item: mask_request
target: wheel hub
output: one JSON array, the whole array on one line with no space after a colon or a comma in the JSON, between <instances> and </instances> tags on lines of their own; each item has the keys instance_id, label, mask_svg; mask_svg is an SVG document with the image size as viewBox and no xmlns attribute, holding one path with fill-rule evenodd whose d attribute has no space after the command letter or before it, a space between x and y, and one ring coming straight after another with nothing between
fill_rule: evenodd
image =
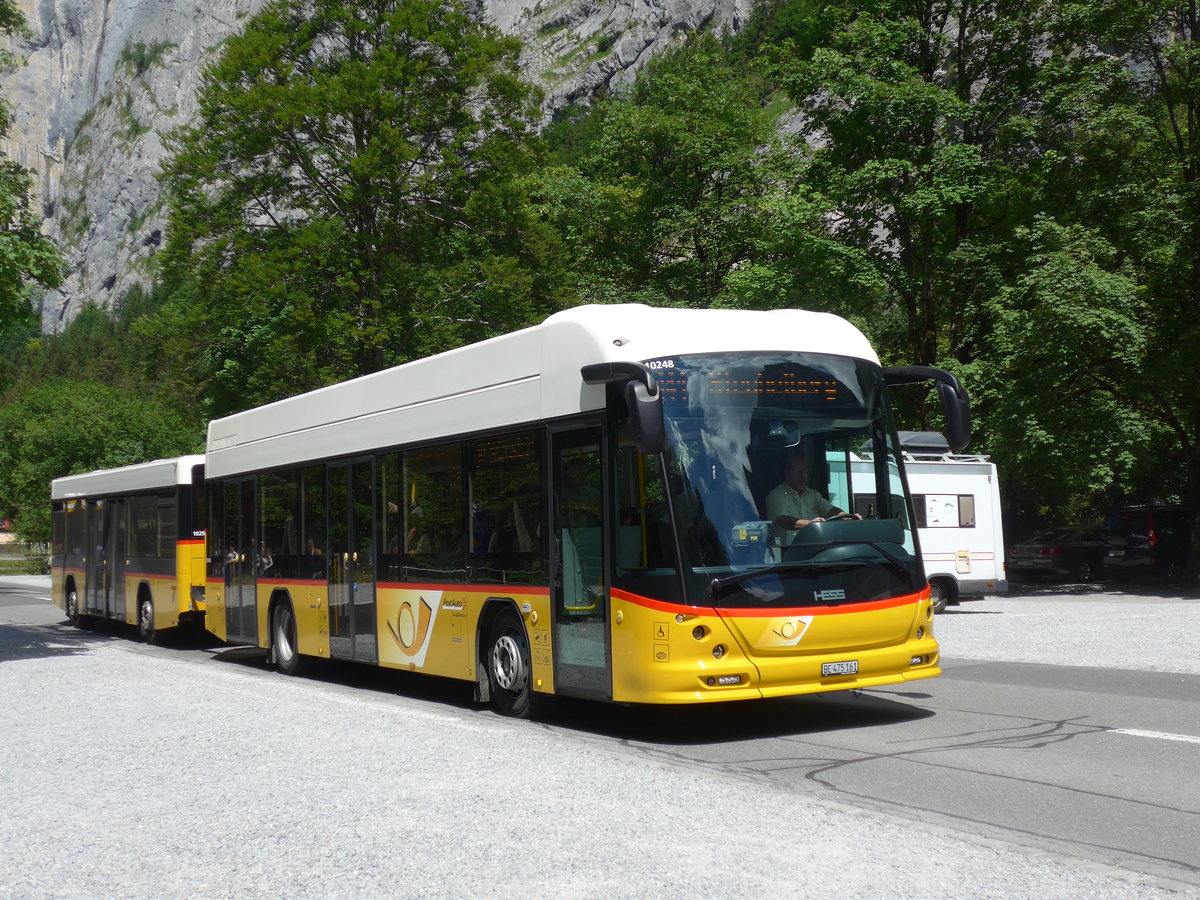
<instances>
[{"instance_id":1,"label":"wheel hub","mask_svg":"<svg viewBox=\"0 0 1200 900\"><path fill-rule=\"evenodd\" d=\"M497 639L492 650L492 671L497 685L505 690L517 692L524 688L528 676L520 646L512 635L504 634Z\"/></svg>"}]
</instances>

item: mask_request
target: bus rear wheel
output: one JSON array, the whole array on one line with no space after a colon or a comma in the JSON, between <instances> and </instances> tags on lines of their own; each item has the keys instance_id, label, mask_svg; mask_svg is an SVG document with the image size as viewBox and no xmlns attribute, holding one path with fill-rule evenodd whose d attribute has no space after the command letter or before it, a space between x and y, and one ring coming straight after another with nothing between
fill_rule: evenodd
<instances>
[{"instance_id":1,"label":"bus rear wheel","mask_svg":"<svg viewBox=\"0 0 1200 900\"><path fill-rule=\"evenodd\" d=\"M156 632L154 621L154 613L152 601L148 598L143 597L138 603L138 618L137 625L139 638L146 643L154 643Z\"/></svg>"},{"instance_id":2,"label":"bus rear wheel","mask_svg":"<svg viewBox=\"0 0 1200 900\"><path fill-rule=\"evenodd\" d=\"M66 615L69 623L74 626L80 626L82 618L79 612L78 603L78 595L76 590L72 588L66 593L65 608Z\"/></svg>"},{"instance_id":3,"label":"bus rear wheel","mask_svg":"<svg viewBox=\"0 0 1200 900\"><path fill-rule=\"evenodd\" d=\"M528 643L521 620L511 609L504 609L491 622L485 647L485 665L490 685L490 694L494 709L501 715L519 718L529 718L533 707L530 655Z\"/></svg>"},{"instance_id":4,"label":"bus rear wheel","mask_svg":"<svg viewBox=\"0 0 1200 900\"><path fill-rule=\"evenodd\" d=\"M290 602L282 601L275 606L272 616L271 635L271 650L276 667L285 675L294 676L302 674L306 668L305 658L298 652L297 626L294 612Z\"/></svg>"}]
</instances>

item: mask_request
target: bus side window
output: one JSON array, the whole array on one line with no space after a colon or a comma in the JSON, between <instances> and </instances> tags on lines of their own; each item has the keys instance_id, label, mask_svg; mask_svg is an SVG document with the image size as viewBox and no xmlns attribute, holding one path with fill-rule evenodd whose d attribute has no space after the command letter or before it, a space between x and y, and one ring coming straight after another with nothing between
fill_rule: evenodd
<instances>
[{"instance_id":1,"label":"bus side window","mask_svg":"<svg viewBox=\"0 0 1200 900\"><path fill-rule=\"evenodd\" d=\"M675 572L675 556L666 491L659 469L657 458L639 454L632 442L632 434L623 432L616 461L618 471L616 482L618 511L616 561L618 573L654 570Z\"/></svg>"},{"instance_id":2,"label":"bus side window","mask_svg":"<svg viewBox=\"0 0 1200 900\"><path fill-rule=\"evenodd\" d=\"M543 563L542 536L545 484L540 433L528 431L477 440L468 447L470 463L469 482L470 533L469 581L480 583L546 584L546 571Z\"/></svg>"}]
</instances>

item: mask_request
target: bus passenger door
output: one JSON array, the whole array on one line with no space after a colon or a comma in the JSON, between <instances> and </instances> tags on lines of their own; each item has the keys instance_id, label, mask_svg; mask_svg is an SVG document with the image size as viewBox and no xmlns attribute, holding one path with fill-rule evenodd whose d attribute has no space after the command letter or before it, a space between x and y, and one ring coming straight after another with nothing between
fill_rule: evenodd
<instances>
[{"instance_id":1,"label":"bus passenger door","mask_svg":"<svg viewBox=\"0 0 1200 900\"><path fill-rule=\"evenodd\" d=\"M602 699L612 698L612 688L608 626L609 596L604 555L606 477L603 465L602 430L598 426L552 434L553 595L555 679L556 688L566 694Z\"/></svg>"},{"instance_id":2,"label":"bus passenger door","mask_svg":"<svg viewBox=\"0 0 1200 900\"><path fill-rule=\"evenodd\" d=\"M122 498L110 499L109 520L107 543L110 549L109 577L110 581L108 598L109 614L113 619L124 620L126 611L125 580L127 561L126 500Z\"/></svg>"},{"instance_id":3,"label":"bus passenger door","mask_svg":"<svg viewBox=\"0 0 1200 900\"><path fill-rule=\"evenodd\" d=\"M256 556L257 547L254 536L255 510L254 494L256 485L253 479L225 483L225 526L224 561L226 604L225 608L227 641L258 644L256 589Z\"/></svg>"},{"instance_id":4,"label":"bus passenger door","mask_svg":"<svg viewBox=\"0 0 1200 900\"><path fill-rule=\"evenodd\" d=\"M105 535L108 505L105 500L95 500L88 503L85 578L85 590L83 600L83 611L89 614L103 616L107 615L107 563L108 549Z\"/></svg>"},{"instance_id":5,"label":"bus passenger door","mask_svg":"<svg viewBox=\"0 0 1200 900\"><path fill-rule=\"evenodd\" d=\"M332 464L328 468L329 526L329 625L330 653L331 657L377 663L375 576L374 572L373 459L365 459L346 464Z\"/></svg>"}]
</instances>

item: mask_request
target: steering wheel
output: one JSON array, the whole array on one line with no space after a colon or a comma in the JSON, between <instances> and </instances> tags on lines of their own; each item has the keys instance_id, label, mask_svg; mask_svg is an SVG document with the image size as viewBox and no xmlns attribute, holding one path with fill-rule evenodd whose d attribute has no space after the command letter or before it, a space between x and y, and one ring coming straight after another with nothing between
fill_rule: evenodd
<instances>
[{"instance_id":1,"label":"steering wheel","mask_svg":"<svg viewBox=\"0 0 1200 900\"><path fill-rule=\"evenodd\" d=\"M857 518L854 514L842 513L833 516L825 517L825 521L852 520Z\"/></svg>"}]
</instances>

